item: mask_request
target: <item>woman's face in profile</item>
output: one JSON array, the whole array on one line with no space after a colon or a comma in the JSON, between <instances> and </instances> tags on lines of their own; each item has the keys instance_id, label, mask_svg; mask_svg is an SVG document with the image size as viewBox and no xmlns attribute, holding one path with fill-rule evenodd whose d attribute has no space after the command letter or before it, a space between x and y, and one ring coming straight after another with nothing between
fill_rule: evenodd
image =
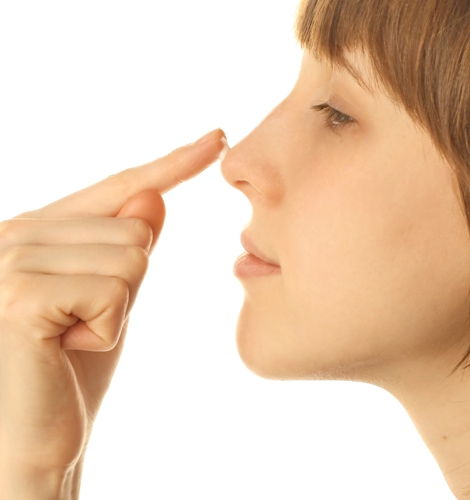
<instances>
[{"instance_id":1,"label":"woman's face in profile","mask_svg":"<svg viewBox=\"0 0 470 500\"><path fill-rule=\"evenodd\" d=\"M466 220L460 207L457 182L449 166L439 155L427 133L415 126L410 117L382 91L372 95L362 88L345 69L333 69L304 51L300 73L292 91L250 134L229 151L222 164L222 173L227 181L246 195L254 210L246 232L261 252L281 266L281 273L242 279L245 297L238 324L237 339L240 356L250 369L266 378L347 378L359 380L384 380L420 366L453 368L465 351L470 340L465 329L469 312L468 303L469 262ZM351 51L349 58L367 82L371 82L368 62L361 54ZM327 112L310 109L326 102L355 121L350 122L337 115L329 118ZM328 128L327 120L337 127Z\"/></svg>"}]
</instances>

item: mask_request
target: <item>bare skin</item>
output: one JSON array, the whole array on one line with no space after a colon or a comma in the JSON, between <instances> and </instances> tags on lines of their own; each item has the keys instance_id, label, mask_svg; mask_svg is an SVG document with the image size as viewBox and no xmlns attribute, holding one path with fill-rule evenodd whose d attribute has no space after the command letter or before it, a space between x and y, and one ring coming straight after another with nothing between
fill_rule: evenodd
<instances>
[{"instance_id":1,"label":"bare skin","mask_svg":"<svg viewBox=\"0 0 470 500\"><path fill-rule=\"evenodd\" d=\"M470 343L468 327L470 268L470 241L454 177L448 164L440 158L428 136L384 94L368 95L344 72L333 72L306 54L295 87L261 124L226 155L221 171L227 181L246 195L254 207L250 235L262 252L281 265L281 274L243 280L247 296L238 322L237 339L241 359L259 376L276 379L342 379L372 383L390 392L408 411L457 498L469 498L470 467L470 379L464 371L449 374ZM11 439L2 460L13 457L18 469L38 470L37 458L41 455L41 465L64 475L80 464L92 424L117 362L127 324L127 315L146 268L143 250L149 242L142 226L129 228L130 219L145 219L153 230L152 246L162 227L164 208L159 195L177 184L173 169L149 169L151 176L139 176L144 170L133 170L28 214L22 214L3 226L3 240L24 250L6 251L2 269L10 269L1 303L2 330L0 358L0 394L7 394L0 407L9 409L2 437L16 433L20 445L15 456ZM47 232L51 257L55 246L94 244L98 253L87 272L88 282L80 283L76 276L56 289L58 309L41 308L35 299L44 295L31 287L52 293L51 280L35 278L51 259L35 259L37 272L21 267L35 252L24 245L41 244L36 227L57 228L62 217L83 223L85 231L68 232L67 236L81 234L80 240L61 242L65 231ZM355 125L333 131L325 126L324 118L309 108L326 100L358 121ZM176 160L185 179L205 168L218 151L208 149L206 158L197 164ZM109 269L109 249L103 245L134 247L122 257L119 269ZM67 434L65 446L44 430L60 425L66 407ZM99 285L113 294L98 310L90 310ZM61 248L60 256L69 258L71 274L81 274L76 253ZM77 308L87 306L93 317L82 315L88 323L76 322ZM25 352L19 363L7 363L5 352ZM367 62L357 54L351 55L367 76ZM18 415L33 415L18 431ZM84 366L90 375L98 372L98 383L82 373ZM24 450L41 449L26 460ZM19 369L25 383L13 382ZM164 183L153 171L171 177ZM62 266L55 275L68 278ZM43 311L56 314L44 321ZM138 261L141 271L130 276ZM33 398L31 383L37 384ZM29 272L28 280L18 277Z\"/></svg>"},{"instance_id":2,"label":"bare skin","mask_svg":"<svg viewBox=\"0 0 470 500\"><path fill-rule=\"evenodd\" d=\"M244 193L253 206L253 217L247 232L261 252L281 266L281 274L241 279L246 294L237 329L238 350L243 361L255 374L272 379L332 379L355 380L374 384L392 393L406 408L457 498L470 498L470 376L461 371L449 375L470 344L469 326L470 240L454 172L438 154L428 134L414 124L408 114L381 90L374 95L364 91L344 69L336 70L305 52L295 87L250 134L229 151L222 164L222 174L230 184ZM326 102L357 122L331 130L325 125L327 117L309 107ZM370 84L372 72L366 55L352 51L348 56Z\"/></svg>"},{"instance_id":3,"label":"bare skin","mask_svg":"<svg viewBox=\"0 0 470 500\"><path fill-rule=\"evenodd\" d=\"M110 383L124 345L130 313L164 222L165 208L161 195L199 173L216 160L223 147L222 132L219 128L206 143L181 147L164 157L145 165L126 170L37 210L0 222L0 489L5 498L78 498L79 478L83 458L97 412Z\"/></svg>"}]
</instances>

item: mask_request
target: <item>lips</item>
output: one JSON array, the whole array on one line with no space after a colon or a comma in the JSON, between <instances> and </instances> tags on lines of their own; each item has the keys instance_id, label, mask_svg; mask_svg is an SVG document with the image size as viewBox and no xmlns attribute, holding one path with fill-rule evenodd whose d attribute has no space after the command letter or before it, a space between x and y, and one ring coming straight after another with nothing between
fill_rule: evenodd
<instances>
[{"instance_id":1,"label":"lips","mask_svg":"<svg viewBox=\"0 0 470 500\"><path fill-rule=\"evenodd\" d=\"M271 265L279 267L281 266L279 264L268 257L259 250L250 239L245 232L241 234L241 243L245 250L249 253L255 256L265 262Z\"/></svg>"}]
</instances>

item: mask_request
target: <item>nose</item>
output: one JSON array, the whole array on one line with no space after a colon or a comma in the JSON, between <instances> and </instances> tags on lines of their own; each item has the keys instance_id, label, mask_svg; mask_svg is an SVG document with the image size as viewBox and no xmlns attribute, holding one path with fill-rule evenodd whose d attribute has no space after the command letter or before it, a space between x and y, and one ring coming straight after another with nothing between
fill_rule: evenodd
<instances>
[{"instance_id":1,"label":"nose","mask_svg":"<svg viewBox=\"0 0 470 500\"><path fill-rule=\"evenodd\" d=\"M276 164L277 159L269 137L273 137L266 129L261 136L260 128L253 131L235 146L228 150L221 164L221 172L226 182L246 195L251 202L260 201L267 202L279 197L280 191L279 169Z\"/></svg>"},{"instance_id":2,"label":"nose","mask_svg":"<svg viewBox=\"0 0 470 500\"><path fill-rule=\"evenodd\" d=\"M246 156L244 152L244 140L228 150L220 163L221 171L223 177L229 185L239 190L241 185L248 182L247 179L249 176L247 169L248 169Z\"/></svg>"},{"instance_id":3,"label":"nose","mask_svg":"<svg viewBox=\"0 0 470 500\"><path fill-rule=\"evenodd\" d=\"M225 180L232 186L244 193L252 202L256 200L264 203L278 201L282 194L283 185L282 180L282 166L289 155L288 138L285 133L289 123L289 115L288 96L275 106L268 114L252 131L233 147L229 149L221 164L221 173Z\"/></svg>"},{"instance_id":4,"label":"nose","mask_svg":"<svg viewBox=\"0 0 470 500\"><path fill-rule=\"evenodd\" d=\"M223 177L227 183L244 194L250 199L255 195L257 191L253 179L253 171L250 172L250 162L254 162L246 153L247 150L244 145L244 140L228 151L221 163L221 172Z\"/></svg>"}]
</instances>

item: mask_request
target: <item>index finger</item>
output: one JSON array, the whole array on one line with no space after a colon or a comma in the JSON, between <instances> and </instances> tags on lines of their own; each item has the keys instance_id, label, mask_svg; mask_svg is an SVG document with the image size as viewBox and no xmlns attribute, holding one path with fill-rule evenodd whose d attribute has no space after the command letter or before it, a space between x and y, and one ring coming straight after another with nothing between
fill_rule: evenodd
<instances>
[{"instance_id":1,"label":"index finger","mask_svg":"<svg viewBox=\"0 0 470 500\"><path fill-rule=\"evenodd\" d=\"M202 144L193 143L176 149L167 155L140 166L130 168L112 175L95 184L80 190L32 212L26 212L17 217L29 215L42 217L107 216L116 216L128 198L146 189L155 189L162 194L199 173L215 161L228 147L224 132L219 128L204 136L209 139Z\"/></svg>"}]
</instances>

